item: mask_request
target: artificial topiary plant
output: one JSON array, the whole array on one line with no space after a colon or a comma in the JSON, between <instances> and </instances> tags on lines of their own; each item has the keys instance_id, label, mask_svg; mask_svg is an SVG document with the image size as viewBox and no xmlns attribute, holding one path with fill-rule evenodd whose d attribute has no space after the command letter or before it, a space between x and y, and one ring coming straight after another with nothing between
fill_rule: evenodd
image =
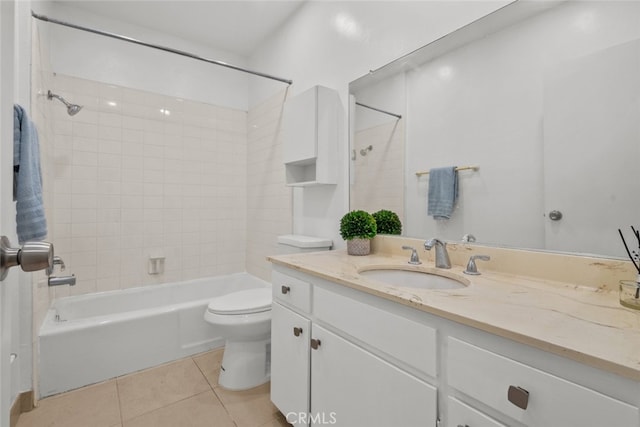
<instances>
[{"instance_id":1,"label":"artificial topiary plant","mask_svg":"<svg viewBox=\"0 0 640 427\"><path fill-rule=\"evenodd\" d=\"M373 218L375 219L377 227L377 233L381 234L400 235L402 230L402 225L400 220L397 214L391 211L382 209L372 214Z\"/></svg>"},{"instance_id":2,"label":"artificial topiary plant","mask_svg":"<svg viewBox=\"0 0 640 427\"><path fill-rule=\"evenodd\" d=\"M347 241L358 238L363 239L372 239L377 234L377 227L376 222L372 215L362 210L356 210L348 213L343 216L340 223L340 233L343 239Z\"/></svg>"},{"instance_id":3,"label":"artificial topiary plant","mask_svg":"<svg viewBox=\"0 0 640 427\"><path fill-rule=\"evenodd\" d=\"M349 255L368 255L370 252L370 243L377 231L377 227L376 222L372 215L362 210L356 210L348 213L343 216L340 223L340 233L343 239L347 241L347 251Z\"/></svg>"}]
</instances>

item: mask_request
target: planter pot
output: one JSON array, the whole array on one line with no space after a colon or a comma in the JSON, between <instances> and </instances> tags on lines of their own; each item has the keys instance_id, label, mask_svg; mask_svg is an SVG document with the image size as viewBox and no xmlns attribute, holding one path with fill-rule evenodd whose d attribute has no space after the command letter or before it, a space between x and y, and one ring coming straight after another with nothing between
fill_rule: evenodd
<instances>
[{"instance_id":1,"label":"planter pot","mask_svg":"<svg viewBox=\"0 0 640 427\"><path fill-rule=\"evenodd\" d=\"M347 241L347 251L349 255L353 255L360 256L369 255L370 251L370 247L371 239L361 239L355 238L357 239L352 239Z\"/></svg>"}]
</instances>

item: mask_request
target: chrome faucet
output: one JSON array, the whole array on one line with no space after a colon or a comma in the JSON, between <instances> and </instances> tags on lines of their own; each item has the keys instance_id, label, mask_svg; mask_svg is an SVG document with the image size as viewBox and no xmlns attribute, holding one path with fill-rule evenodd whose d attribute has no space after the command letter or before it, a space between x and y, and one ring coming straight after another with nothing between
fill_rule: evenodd
<instances>
[{"instance_id":1,"label":"chrome faucet","mask_svg":"<svg viewBox=\"0 0 640 427\"><path fill-rule=\"evenodd\" d=\"M54 273L55 265L60 265L60 270L63 271L67 268L62 258L58 256L54 256L50 267L46 269L46 273L48 277L47 283L49 287L54 286L66 285L75 286L76 282L76 278L75 275L58 277L51 275Z\"/></svg>"},{"instance_id":2,"label":"chrome faucet","mask_svg":"<svg viewBox=\"0 0 640 427\"><path fill-rule=\"evenodd\" d=\"M66 276L58 277L50 276L48 279L48 286L53 287L51 286L55 286L66 285L75 286L76 282L76 278L74 274L70 276Z\"/></svg>"},{"instance_id":3,"label":"chrome faucet","mask_svg":"<svg viewBox=\"0 0 640 427\"><path fill-rule=\"evenodd\" d=\"M491 257L484 255L472 255L469 260L465 270L463 272L464 274L473 275L479 275L482 273L478 272L477 267L475 261L476 259L485 261L489 261Z\"/></svg>"},{"instance_id":4,"label":"chrome faucet","mask_svg":"<svg viewBox=\"0 0 640 427\"><path fill-rule=\"evenodd\" d=\"M436 238L428 239L424 244L424 248L427 250L431 250L434 245L436 249L435 264L436 268L451 269L451 264L448 253L445 245L447 244Z\"/></svg>"},{"instance_id":5,"label":"chrome faucet","mask_svg":"<svg viewBox=\"0 0 640 427\"><path fill-rule=\"evenodd\" d=\"M404 250L410 250L412 251L410 259L411 260L407 263L414 265L418 265L422 264L422 263L419 258L418 254L415 248L408 246L402 246L403 251Z\"/></svg>"}]
</instances>

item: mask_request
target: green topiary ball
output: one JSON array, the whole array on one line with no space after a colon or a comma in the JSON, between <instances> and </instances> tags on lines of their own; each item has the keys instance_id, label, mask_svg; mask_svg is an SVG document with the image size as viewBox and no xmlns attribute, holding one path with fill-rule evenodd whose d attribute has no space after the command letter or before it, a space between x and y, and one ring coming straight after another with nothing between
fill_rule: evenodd
<instances>
[{"instance_id":1,"label":"green topiary ball","mask_svg":"<svg viewBox=\"0 0 640 427\"><path fill-rule=\"evenodd\" d=\"M351 240L355 238L370 239L376 236L377 230L376 222L371 214L361 210L355 210L357 211L352 211L344 215L341 220L340 227L340 234L344 240Z\"/></svg>"},{"instance_id":2,"label":"green topiary ball","mask_svg":"<svg viewBox=\"0 0 640 427\"><path fill-rule=\"evenodd\" d=\"M381 210L372 214L372 215L376 222L377 226L377 230L378 234L400 235L402 230L402 225L400 220L397 214L391 211L387 210Z\"/></svg>"}]
</instances>

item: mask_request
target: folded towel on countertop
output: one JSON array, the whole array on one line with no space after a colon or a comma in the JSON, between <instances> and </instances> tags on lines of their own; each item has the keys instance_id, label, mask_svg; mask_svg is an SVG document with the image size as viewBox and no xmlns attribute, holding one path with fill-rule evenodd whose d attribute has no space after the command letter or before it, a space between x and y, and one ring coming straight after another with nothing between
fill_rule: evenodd
<instances>
[{"instance_id":1,"label":"folded towel on countertop","mask_svg":"<svg viewBox=\"0 0 640 427\"><path fill-rule=\"evenodd\" d=\"M21 106L14 104L14 197L16 201L16 216L18 240L20 244L30 240L41 240L47 236L47 227L43 203L42 190L42 178L41 173L38 134L35 126Z\"/></svg>"},{"instance_id":2,"label":"folded towel on countertop","mask_svg":"<svg viewBox=\"0 0 640 427\"><path fill-rule=\"evenodd\" d=\"M437 220L448 219L451 217L458 194L458 184L456 166L437 168L429 170L428 203L427 213Z\"/></svg>"}]
</instances>

